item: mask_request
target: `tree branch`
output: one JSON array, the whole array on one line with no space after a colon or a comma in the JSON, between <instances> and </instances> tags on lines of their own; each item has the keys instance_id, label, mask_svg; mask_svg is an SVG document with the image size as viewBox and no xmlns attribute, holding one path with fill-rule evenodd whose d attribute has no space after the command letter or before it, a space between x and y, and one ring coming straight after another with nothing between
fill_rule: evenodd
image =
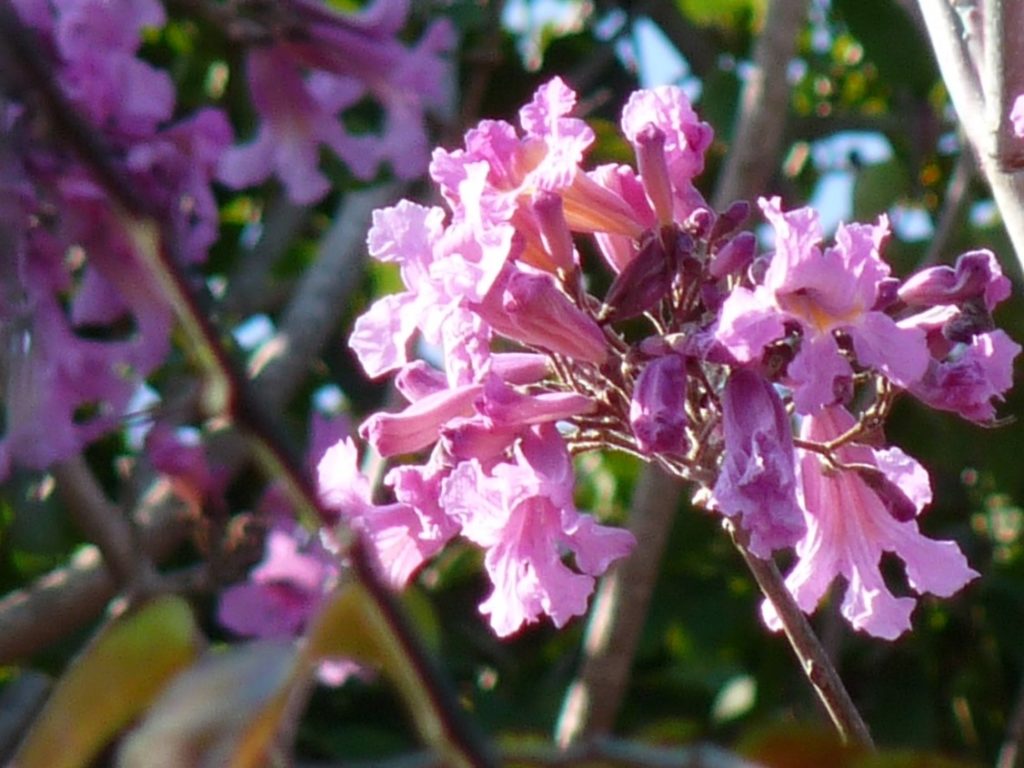
<instances>
[{"instance_id":1,"label":"tree branch","mask_svg":"<svg viewBox=\"0 0 1024 768\"><path fill-rule=\"evenodd\" d=\"M133 591L145 588L146 582L150 582L157 576L146 553L137 547L136 534L123 512L108 501L84 459L79 455L58 464L52 468L58 492L65 506L87 539L98 547L111 574L120 587Z\"/></svg>"},{"instance_id":2,"label":"tree branch","mask_svg":"<svg viewBox=\"0 0 1024 768\"><path fill-rule=\"evenodd\" d=\"M776 171L789 108L790 88L787 73L789 63L795 55L798 35L807 18L810 0L771 0L765 10L765 25L755 47L753 67L743 87L729 153L719 179L714 198L714 207L721 211L736 199L747 199L766 189Z\"/></svg>"},{"instance_id":3,"label":"tree branch","mask_svg":"<svg viewBox=\"0 0 1024 768\"><path fill-rule=\"evenodd\" d=\"M308 372L308 366L321 350L331 336L348 306L348 299L358 286L365 257L365 237L374 209L392 200L400 194L401 186L397 184L382 184L357 192L349 193L340 204L331 226L320 242L318 258L304 274L282 317L278 332L265 346L257 363L256 384L267 407L276 412L284 406Z\"/></svg>"},{"instance_id":4,"label":"tree branch","mask_svg":"<svg viewBox=\"0 0 1024 768\"><path fill-rule=\"evenodd\" d=\"M47 574L28 587L11 592L0 600L0 666L13 663L34 653L95 619L118 591L118 585L97 546L87 546L80 550L68 565ZM188 531L190 515L184 503L174 496L167 481L161 480L155 483L141 501L134 518L142 551L156 563L166 559L184 539Z\"/></svg>"},{"instance_id":5,"label":"tree branch","mask_svg":"<svg viewBox=\"0 0 1024 768\"><path fill-rule=\"evenodd\" d=\"M733 529L733 540L762 592L775 608L791 646L801 663L804 671L826 709L844 742L873 748L873 741L867 727L805 615L795 602L773 560L764 560L750 553L738 532Z\"/></svg>"},{"instance_id":6,"label":"tree branch","mask_svg":"<svg viewBox=\"0 0 1024 768\"><path fill-rule=\"evenodd\" d=\"M977 159L979 167L988 182L1015 251L1019 267L1024 271L1024 177L1002 166L1000 160L998 141L999 127L991 128L989 121L997 111L1009 109L1002 64L1010 54L1004 50L1001 42L991 44L985 62L976 60L964 39L964 27L948 0L918 0L941 74L965 133ZM996 61L990 63L998 70L984 75L985 80L1000 79L1000 83L984 85L978 75L990 57ZM986 104L986 93L999 102ZM994 12L999 13L1003 5L996 3ZM1000 125L1005 118L1001 113L998 117ZM1020 56L1018 47L1012 55ZM1014 13L1022 13L1018 6ZM998 46L999 52L990 52Z\"/></svg>"}]
</instances>

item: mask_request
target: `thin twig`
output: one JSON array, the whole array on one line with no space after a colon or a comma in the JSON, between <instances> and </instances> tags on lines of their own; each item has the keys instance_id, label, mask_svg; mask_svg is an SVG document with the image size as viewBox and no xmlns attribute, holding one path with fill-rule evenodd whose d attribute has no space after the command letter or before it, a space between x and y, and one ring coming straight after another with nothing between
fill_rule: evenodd
<instances>
[{"instance_id":1,"label":"thin twig","mask_svg":"<svg viewBox=\"0 0 1024 768\"><path fill-rule=\"evenodd\" d=\"M761 590L774 607L793 650L802 664L803 669L843 740L847 743L873 748L873 741L866 725L814 631L793 598L773 560L762 559L750 553L738 532L733 529L733 540Z\"/></svg>"},{"instance_id":2,"label":"thin twig","mask_svg":"<svg viewBox=\"0 0 1024 768\"><path fill-rule=\"evenodd\" d=\"M0 601L0 666L10 664L37 652L95 619L118 591L118 587L97 547L88 546L79 550L68 565L53 571L28 586L5 595ZM190 524L190 510L173 494L167 481L159 480L143 497L134 515L141 550L154 562L160 562L171 555L185 538Z\"/></svg>"},{"instance_id":3,"label":"thin twig","mask_svg":"<svg viewBox=\"0 0 1024 768\"><path fill-rule=\"evenodd\" d=\"M925 255L918 268L930 266L941 262L945 251L958 225L962 219L970 197L968 193L975 171L974 159L969 151L962 151L958 156L948 183L945 199L939 219Z\"/></svg>"},{"instance_id":4,"label":"thin twig","mask_svg":"<svg viewBox=\"0 0 1024 768\"><path fill-rule=\"evenodd\" d=\"M58 492L66 508L89 541L96 545L113 577L120 587L132 592L145 591L147 583L155 579L155 571L146 553L137 546L137 537L129 517L108 501L95 477L82 456L78 455L55 465L52 470Z\"/></svg>"}]
</instances>

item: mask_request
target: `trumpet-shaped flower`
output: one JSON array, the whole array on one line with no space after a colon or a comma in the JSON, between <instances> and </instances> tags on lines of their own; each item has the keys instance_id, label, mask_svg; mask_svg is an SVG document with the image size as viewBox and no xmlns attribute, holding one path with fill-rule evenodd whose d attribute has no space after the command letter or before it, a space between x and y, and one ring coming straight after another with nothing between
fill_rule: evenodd
<instances>
[{"instance_id":1,"label":"trumpet-shaped flower","mask_svg":"<svg viewBox=\"0 0 1024 768\"><path fill-rule=\"evenodd\" d=\"M551 424L530 428L516 448L513 462L498 464L488 472L475 460L459 464L443 483L442 505L461 522L463 535L486 550L485 565L494 587L491 595L479 606L499 636L507 636L547 614L559 628L573 617L583 614L596 577L605 571L613 561L627 554L634 543L631 533L598 525L592 518L577 511L572 501L573 475L571 459L556 428ZM573 554L572 566L562 559L566 552Z\"/></svg>"},{"instance_id":2,"label":"trumpet-shaped flower","mask_svg":"<svg viewBox=\"0 0 1024 768\"><path fill-rule=\"evenodd\" d=\"M954 541L934 541L921 534L916 518L899 521L857 470L828 467L817 453L803 450L798 465L807 529L805 537L796 545L797 562L785 581L801 609L811 613L836 577L843 576L847 585L840 611L853 627L878 637L894 639L910 628L910 615L916 603L914 597L893 595L881 572L881 557L891 551L904 563L907 581L912 591L946 597L953 594L978 575L968 564ZM931 490L926 470L899 449L877 450L858 445L847 445L836 449L837 459L847 465L863 465L880 472L913 504L918 515L931 500ZM801 438L825 443L846 432L856 422L843 406L832 406L802 420ZM769 626L777 629L780 625L773 608L766 602L763 611Z\"/></svg>"}]
</instances>

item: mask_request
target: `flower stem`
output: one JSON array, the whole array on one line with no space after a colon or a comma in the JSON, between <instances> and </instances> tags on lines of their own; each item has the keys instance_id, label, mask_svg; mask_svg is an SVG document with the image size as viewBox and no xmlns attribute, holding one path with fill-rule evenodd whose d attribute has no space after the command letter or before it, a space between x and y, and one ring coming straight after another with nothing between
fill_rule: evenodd
<instances>
[{"instance_id":1,"label":"flower stem","mask_svg":"<svg viewBox=\"0 0 1024 768\"><path fill-rule=\"evenodd\" d=\"M803 612L796 603L785 584L782 576L773 560L760 558L752 554L747 547L742 532L730 527L732 539L762 592L775 608L789 642L811 684L844 742L873 749L874 744L867 726L852 700L829 657Z\"/></svg>"}]
</instances>

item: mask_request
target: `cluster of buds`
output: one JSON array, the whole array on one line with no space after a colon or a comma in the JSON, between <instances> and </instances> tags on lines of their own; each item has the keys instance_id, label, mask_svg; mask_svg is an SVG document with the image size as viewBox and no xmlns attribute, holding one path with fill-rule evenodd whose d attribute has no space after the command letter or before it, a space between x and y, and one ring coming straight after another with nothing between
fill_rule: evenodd
<instances>
[{"instance_id":1,"label":"cluster of buds","mask_svg":"<svg viewBox=\"0 0 1024 768\"><path fill-rule=\"evenodd\" d=\"M916 518L932 497L926 470L896 447L879 447L880 427L900 391L978 422L994 419L993 404L1010 385L1012 360L1020 348L991 323L991 309L1010 292L992 253L965 253L953 267L933 267L900 283L880 256L889 223L841 225L833 246L824 246L816 213L808 208L784 212L777 198L759 202L774 232L773 251L760 254L756 236L740 227L750 214L745 202L714 212L693 185L713 136L677 87L634 92L622 113L622 132L635 149L637 168L615 164L584 170L583 155L595 136L585 122L570 116L576 95L557 78L543 86L520 114L521 131L502 121L485 121L467 134L463 150L434 152L431 173L451 211L404 202L376 212L368 241L373 258L398 264L407 291L380 299L358 320L350 342L371 377L396 372L396 386L410 404L398 413L374 413L359 432L385 458L430 452L425 464L397 466L384 479L396 496L393 504L348 503L357 453L349 440L330 450L320 464L321 492L369 542L386 577L399 588L449 540L458 535L482 548L493 591L480 607L502 637L547 614L558 625L583 612L595 578L633 545L630 533L600 524L573 506L573 454L594 449L625 450L696 484L699 503L730 520L741 543L758 558L792 546L797 558L786 582L800 607L810 612L838 575L848 582L842 612L855 628L889 639L908 629L915 599L892 594L879 569L882 553L893 552L904 561L909 589L948 597L975 576L955 543L922 536ZM613 275L602 299L590 294L581 259L600 258ZM409 357L414 337L440 366ZM778 619L766 604L765 619L774 626Z\"/></svg>"}]
</instances>

